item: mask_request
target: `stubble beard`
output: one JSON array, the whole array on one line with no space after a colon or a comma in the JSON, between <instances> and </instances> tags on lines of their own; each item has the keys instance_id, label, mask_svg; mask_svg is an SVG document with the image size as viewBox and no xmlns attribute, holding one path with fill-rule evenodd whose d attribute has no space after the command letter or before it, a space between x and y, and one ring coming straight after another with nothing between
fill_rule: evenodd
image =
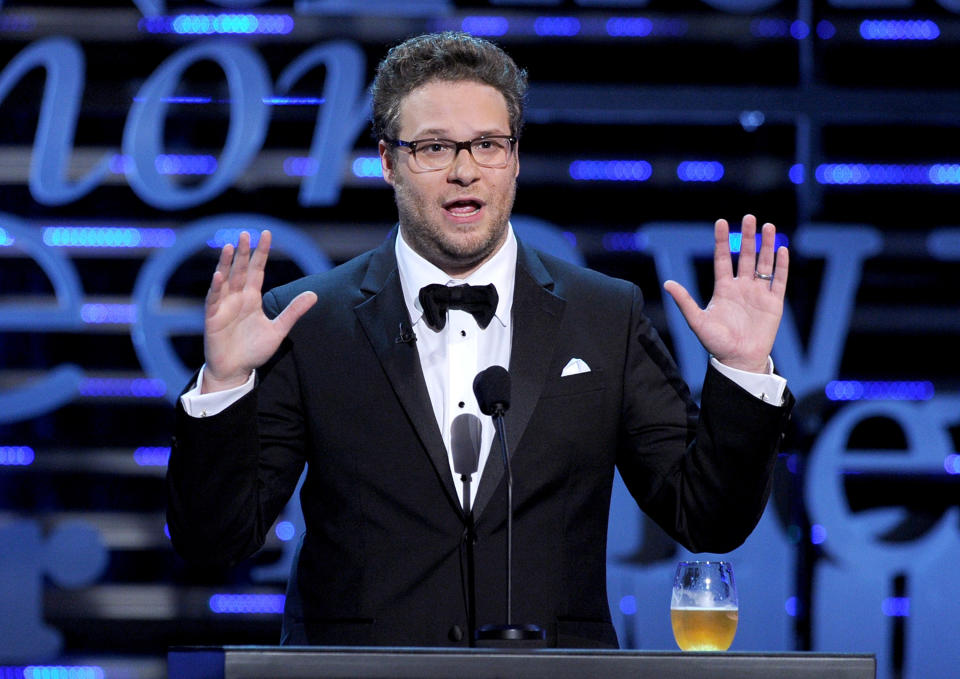
<instances>
[{"instance_id":1,"label":"stubble beard","mask_svg":"<svg viewBox=\"0 0 960 679\"><path fill-rule=\"evenodd\" d=\"M447 273L453 275L464 274L477 268L493 254L503 242L516 193L516 182L512 184L509 193L496 203L487 203L483 209L494 213L488 227L471 226L472 232L468 238L451 238L442 226L431 220L426 206L414 192L410 190L399 177L395 184L395 201L404 238L414 251Z\"/></svg>"}]
</instances>

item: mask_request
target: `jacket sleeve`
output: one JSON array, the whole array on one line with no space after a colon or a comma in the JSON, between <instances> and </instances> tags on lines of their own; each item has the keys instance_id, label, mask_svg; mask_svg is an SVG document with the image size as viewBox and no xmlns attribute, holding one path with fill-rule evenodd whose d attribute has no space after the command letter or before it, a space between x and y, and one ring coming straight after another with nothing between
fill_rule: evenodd
<instances>
[{"instance_id":1,"label":"jacket sleeve","mask_svg":"<svg viewBox=\"0 0 960 679\"><path fill-rule=\"evenodd\" d=\"M232 565L250 556L263 545L268 531L294 490L304 465L304 423L296 372L289 342L285 341L275 355L257 371L257 384L253 390L221 413L210 417L194 418L187 415L178 401L174 437L167 474L167 520L173 546L184 559L199 563ZM278 304L269 292L263 300L268 316L276 316Z\"/></svg>"},{"instance_id":2,"label":"jacket sleeve","mask_svg":"<svg viewBox=\"0 0 960 679\"><path fill-rule=\"evenodd\" d=\"M788 391L783 406L773 406L757 399L710 366L707 371L701 397L702 409L698 409L676 366L650 322L643 313L641 292L635 287L629 343L625 359L621 443L616 460L623 479L642 510L676 540L692 551L727 552L739 546L751 533L763 513L770 491L777 451L793 401Z\"/></svg>"}]
</instances>

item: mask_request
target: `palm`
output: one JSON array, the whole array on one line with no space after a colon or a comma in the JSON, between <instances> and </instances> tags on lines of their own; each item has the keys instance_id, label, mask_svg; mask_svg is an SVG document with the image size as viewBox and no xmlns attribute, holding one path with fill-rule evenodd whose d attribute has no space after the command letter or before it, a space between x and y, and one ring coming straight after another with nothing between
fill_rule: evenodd
<instances>
[{"instance_id":1,"label":"palm","mask_svg":"<svg viewBox=\"0 0 960 679\"><path fill-rule=\"evenodd\" d=\"M725 220L718 220L715 229L715 254L714 259L715 281L713 296L705 308L701 310L686 290L676 282L668 281L664 286L675 300L689 325L707 351L727 366L754 372L763 372L774 342L782 313L788 266L788 254L785 247L774 253L775 228L769 224L764 227L759 258L753 246L756 230L756 220L748 214L742 222L742 247L737 265L738 275L734 276L729 247L729 230ZM755 279L754 271L766 274L774 272L773 280Z\"/></svg>"},{"instance_id":2,"label":"palm","mask_svg":"<svg viewBox=\"0 0 960 679\"><path fill-rule=\"evenodd\" d=\"M246 232L241 234L235 254L231 244L224 247L206 299L205 312L204 347L206 365L203 391L210 391L242 384L253 370L267 361L275 352L295 322L316 300L315 293L302 293L275 319L269 319L263 311L261 287L271 239L270 231L264 231L254 253L250 257L249 236Z\"/></svg>"}]
</instances>

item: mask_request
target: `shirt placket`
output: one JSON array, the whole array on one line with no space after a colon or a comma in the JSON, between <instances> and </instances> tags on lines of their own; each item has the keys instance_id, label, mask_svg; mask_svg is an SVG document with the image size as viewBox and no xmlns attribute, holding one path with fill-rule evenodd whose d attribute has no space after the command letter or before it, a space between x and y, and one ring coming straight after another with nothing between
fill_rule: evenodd
<instances>
[{"instance_id":1,"label":"shirt placket","mask_svg":"<svg viewBox=\"0 0 960 679\"><path fill-rule=\"evenodd\" d=\"M470 314L460 310L449 310L448 315L449 332L447 339L447 363L449 382L447 393L445 432L448 441L453 419L463 413L479 414L472 389L472 385L477 366L479 345L479 328ZM462 501L462 486L459 475L455 475L456 485ZM470 481L476 481L476 474L473 474Z\"/></svg>"}]
</instances>

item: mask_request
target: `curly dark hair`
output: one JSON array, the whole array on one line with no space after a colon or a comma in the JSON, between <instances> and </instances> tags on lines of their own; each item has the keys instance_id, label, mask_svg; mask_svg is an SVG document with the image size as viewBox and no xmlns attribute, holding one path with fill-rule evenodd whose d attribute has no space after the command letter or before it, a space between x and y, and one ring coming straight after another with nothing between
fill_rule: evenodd
<instances>
[{"instance_id":1,"label":"curly dark hair","mask_svg":"<svg viewBox=\"0 0 960 679\"><path fill-rule=\"evenodd\" d=\"M432 81L473 81L489 85L500 91L506 101L512 135L519 137L523 122L524 99L527 89L527 74L501 48L486 40L461 32L444 32L413 37L392 48L378 66L372 88L373 102L372 111L373 135L376 140L396 138L401 103L404 97L417 88Z\"/></svg>"}]
</instances>

